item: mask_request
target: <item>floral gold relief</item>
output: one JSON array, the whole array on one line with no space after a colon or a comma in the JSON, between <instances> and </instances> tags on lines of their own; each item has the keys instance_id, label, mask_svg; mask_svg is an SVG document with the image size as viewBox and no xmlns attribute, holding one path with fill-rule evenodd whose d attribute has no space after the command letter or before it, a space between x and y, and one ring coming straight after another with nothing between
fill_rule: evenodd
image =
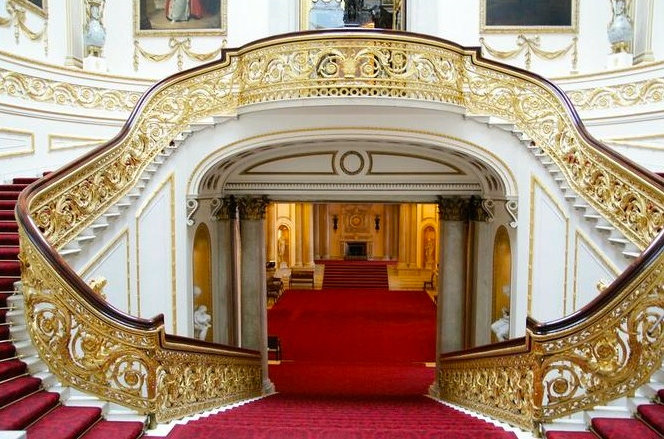
<instances>
[{"instance_id":1,"label":"floral gold relief","mask_svg":"<svg viewBox=\"0 0 664 439\"><path fill-rule=\"evenodd\" d=\"M510 122L558 165L566 184L639 248L644 250L663 227L664 195L660 187L625 168L580 132L559 91L538 79L480 59L476 52L417 35L339 31L286 36L223 52L221 61L184 72L160 83L145 94L133 115L132 124L103 148L103 152L67 173L55 174L26 200L32 221L51 246L60 250L136 186L141 175L163 149L192 124L222 114L235 114L244 106L282 101L339 98L403 99L452 106L470 115L489 115ZM21 223L21 250L27 319L32 339L43 358L64 382L147 413L153 413L160 423L227 402L262 394L260 355L225 352L221 349L169 345L163 326L143 331L121 326L111 317L98 313L72 281L59 277L53 263L26 234ZM661 254L633 283L621 286L621 293L604 316L595 317L582 328L565 329L546 336L527 333L524 348L512 348L491 357L442 357L438 377L441 397L531 430L538 424L631 392L661 365L662 332L658 323L664 304L662 267L664 258ZM22 93L16 90L31 90L22 77L3 71L0 86L5 94ZM243 215L256 219L264 215L264 200L242 200ZM43 99L55 102L59 84L47 83ZM508 212L516 220L515 202L507 203ZM128 105L123 94L116 105Z\"/></svg>"}]
</instances>

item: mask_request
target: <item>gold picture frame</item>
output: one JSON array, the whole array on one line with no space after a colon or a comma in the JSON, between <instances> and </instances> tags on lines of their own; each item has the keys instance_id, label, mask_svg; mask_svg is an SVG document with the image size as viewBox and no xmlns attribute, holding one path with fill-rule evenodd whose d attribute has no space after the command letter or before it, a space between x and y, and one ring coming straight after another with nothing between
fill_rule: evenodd
<instances>
[{"instance_id":1,"label":"gold picture frame","mask_svg":"<svg viewBox=\"0 0 664 439\"><path fill-rule=\"evenodd\" d=\"M225 35L227 31L227 0L134 0L134 32L135 36L151 37L156 36L214 36Z\"/></svg>"},{"instance_id":2,"label":"gold picture frame","mask_svg":"<svg viewBox=\"0 0 664 439\"><path fill-rule=\"evenodd\" d=\"M42 17L46 18L48 9L48 0L12 0L17 4L22 6L34 13Z\"/></svg>"},{"instance_id":3,"label":"gold picture frame","mask_svg":"<svg viewBox=\"0 0 664 439\"><path fill-rule=\"evenodd\" d=\"M345 26L343 20L343 16L346 0L300 0L300 31L310 30L347 27L364 28L390 29L405 30L405 0L363 0L362 5L362 14L358 14L359 21L353 25L349 26ZM336 18L336 25L328 26L326 22L314 23L315 18L311 16L311 12L314 6L321 6L323 5L336 5L339 11L342 15Z\"/></svg>"},{"instance_id":4,"label":"gold picture frame","mask_svg":"<svg viewBox=\"0 0 664 439\"><path fill-rule=\"evenodd\" d=\"M480 0L480 31L484 33L578 33L578 0Z\"/></svg>"}]
</instances>

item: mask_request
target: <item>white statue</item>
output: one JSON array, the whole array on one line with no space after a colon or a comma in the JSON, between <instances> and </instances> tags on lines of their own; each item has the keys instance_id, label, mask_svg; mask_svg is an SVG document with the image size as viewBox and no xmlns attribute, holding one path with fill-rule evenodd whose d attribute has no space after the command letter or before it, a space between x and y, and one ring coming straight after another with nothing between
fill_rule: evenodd
<instances>
[{"instance_id":1,"label":"white statue","mask_svg":"<svg viewBox=\"0 0 664 439\"><path fill-rule=\"evenodd\" d=\"M207 311L207 307L204 305L199 305L194 312L194 337L200 340L205 340L207 335L208 330L211 326L211 321L212 317Z\"/></svg>"},{"instance_id":2,"label":"white statue","mask_svg":"<svg viewBox=\"0 0 664 439\"><path fill-rule=\"evenodd\" d=\"M506 308L502 308L502 317L491 324L491 329L496 336L499 341L506 341L509 337L509 333L510 319L508 310Z\"/></svg>"}]
</instances>

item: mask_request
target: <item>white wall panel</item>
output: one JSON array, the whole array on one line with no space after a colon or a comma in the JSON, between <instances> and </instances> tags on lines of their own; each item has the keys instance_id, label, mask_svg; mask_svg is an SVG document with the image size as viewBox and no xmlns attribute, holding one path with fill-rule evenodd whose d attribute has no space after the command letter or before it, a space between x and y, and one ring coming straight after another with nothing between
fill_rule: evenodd
<instances>
[{"instance_id":1,"label":"white wall panel","mask_svg":"<svg viewBox=\"0 0 664 439\"><path fill-rule=\"evenodd\" d=\"M583 235L577 232L575 242L574 291L572 295L572 311L578 310L595 298L598 294L597 283L601 282L607 285L614 280L619 270L604 257L601 254L597 248Z\"/></svg>"},{"instance_id":2,"label":"white wall panel","mask_svg":"<svg viewBox=\"0 0 664 439\"><path fill-rule=\"evenodd\" d=\"M106 249L102 250L98 256L93 259L91 264L79 275L88 283L93 279L100 277L106 278L107 283L103 291L108 302L121 311L131 314L132 311L130 307L131 286L129 266L129 235L126 228L121 234L108 245Z\"/></svg>"},{"instance_id":3,"label":"white wall panel","mask_svg":"<svg viewBox=\"0 0 664 439\"><path fill-rule=\"evenodd\" d=\"M175 283L173 189L173 181L172 177L164 182L145 203L136 215L136 235L138 315L145 318L151 318L160 313L164 314L167 332L175 332L175 311L173 306L175 293L174 287Z\"/></svg>"},{"instance_id":4,"label":"white wall panel","mask_svg":"<svg viewBox=\"0 0 664 439\"><path fill-rule=\"evenodd\" d=\"M551 196L537 180L533 180L531 209L532 231L530 247L531 247L529 301L529 312L531 316L540 321L549 321L562 317L565 312L565 303L567 286L566 277L566 262L568 227L568 220L560 208Z\"/></svg>"}]
</instances>

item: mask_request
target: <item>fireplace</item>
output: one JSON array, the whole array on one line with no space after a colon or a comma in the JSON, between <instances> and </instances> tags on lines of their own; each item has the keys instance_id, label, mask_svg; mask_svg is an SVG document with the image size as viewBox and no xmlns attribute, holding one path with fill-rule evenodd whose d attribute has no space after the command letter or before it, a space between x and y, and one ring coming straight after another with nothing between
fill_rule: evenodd
<instances>
[{"instance_id":1,"label":"fireplace","mask_svg":"<svg viewBox=\"0 0 664 439\"><path fill-rule=\"evenodd\" d=\"M367 244L369 244L365 241L346 241L345 244L344 259L349 260L368 260Z\"/></svg>"}]
</instances>

